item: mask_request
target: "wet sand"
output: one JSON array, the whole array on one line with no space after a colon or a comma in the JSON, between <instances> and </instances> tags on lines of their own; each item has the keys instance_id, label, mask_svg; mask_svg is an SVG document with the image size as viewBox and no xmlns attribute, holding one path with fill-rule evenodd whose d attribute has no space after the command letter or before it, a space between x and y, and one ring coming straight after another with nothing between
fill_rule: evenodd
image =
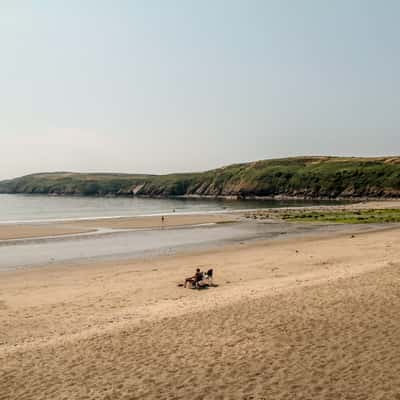
<instances>
[{"instance_id":1,"label":"wet sand","mask_svg":"<svg viewBox=\"0 0 400 400\"><path fill-rule=\"evenodd\" d=\"M55 236L65 235L76 234L95 231L95 229L80 227L69 226L53 224L5 224L0 226L0 240L8 240L30 238L38 237Z\"/></svg>"},{"instance_id":2,"label":"wet sand","mask_svg":"<svg viewBox=\"0 0 400 400\"><path fill-rule=\"evenodd\" d=\"M82 264L78 262L0 273L0 399L308 399L400 399L400 291L400 227L387 225L381 232L358 226L361 231L320 231L304 236L288 237L284 240L261 240L182 252L173 255L136 260L102 261ZM191 275L197 266L203 269L215 268L215 287L200 291L177 287L183 278Z\"/></svg>"},{"instance_id":3,"label":"wet sand","mask_svg":"<svg viewBox=\"0 0 400 400\"><path fill-rule=\"evenodd\" d=\"M213 249L230 244L240 242L245 243L264 239L285 240L292 237L303 237L309 235L318 235L322 236L340 232L355 233L362 231L378 229L387 229L388 226L370 225L366 226L350 225L296 224L277 221L264 221L244 220L236 223L208 224L135 230L123 229L118 230L102 228L93 232L59 236L32 238L0 241L0 272L20 268L41 267L45 265L57 265L61 263L77 263L110 260L114 261L152 258L166 254L170 255L185 251L204 249Z\"/></svg>"}]
</instances>

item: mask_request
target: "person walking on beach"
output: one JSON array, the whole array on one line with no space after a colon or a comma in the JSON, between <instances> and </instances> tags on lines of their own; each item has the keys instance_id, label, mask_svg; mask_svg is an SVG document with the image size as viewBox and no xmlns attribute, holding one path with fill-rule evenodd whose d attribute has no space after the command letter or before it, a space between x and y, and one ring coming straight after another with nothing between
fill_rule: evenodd
<instances>
[{"instance_id":1,"label":"person walking on beach","mask_svg":"<svg viewBox=\"0 0 400 400\"><path fill-rule=\"evenodd\" d=\"M164 220L165 220L164 216L161 216L161 220L162 228L164 225Z\"/></svg>"}]
</instances>

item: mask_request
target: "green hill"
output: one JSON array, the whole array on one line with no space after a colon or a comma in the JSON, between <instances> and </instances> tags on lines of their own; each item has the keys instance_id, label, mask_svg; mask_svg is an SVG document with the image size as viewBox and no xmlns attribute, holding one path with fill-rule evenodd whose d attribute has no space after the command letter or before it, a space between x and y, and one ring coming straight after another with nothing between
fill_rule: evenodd
<instances>
[{"instance_id":1,"label":"green hill","mask_svg":"<svg viewBox=\"0 0 400 400\"><path fill-rule=\"evenodd\" d=\"M371 158L311 157L297 157L291 158L267 160L248 163L236 164L200 173L156 175L110 174L92 174L61 172L35 174L0 182L0 193L38 193L58 195L131 195L157 197L180 196L205 196L216 197L220 196L242 198L279 196L283 197L314 198L400 197L400 157Z\"/></svg>"}]
</instances>

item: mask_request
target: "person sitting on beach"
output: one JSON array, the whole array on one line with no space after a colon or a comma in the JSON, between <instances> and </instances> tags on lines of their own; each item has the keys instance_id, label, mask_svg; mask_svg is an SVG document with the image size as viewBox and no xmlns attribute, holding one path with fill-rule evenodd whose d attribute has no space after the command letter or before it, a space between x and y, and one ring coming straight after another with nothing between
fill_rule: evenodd
<instances>
[{"instance_id":1,"label":"person sitting on beach","mask_svg":"<svg viewBox=\"0 0 400 400\"><path fill-rule=\"evenodd\" d=\"M196 270L196 273L194 277L194 281L196 288L200 288L198 287L201 286L201 282L203 281L204 277L203 271L202 273L198 267Z\"/></svg>"},{"instance_id":2,"label":"person sitting on beach","mask_svg":"<svg viewBox=\"0 0 400 400\"><path fill-rule=\"evenodd\" d=\"M198 267L195 274L193 277L186 278L185 281L185 288L187 284L187 283L194 284L197 289L199 287L199 283L203 280L203 274Z\"/></svg>"}]
</instances>

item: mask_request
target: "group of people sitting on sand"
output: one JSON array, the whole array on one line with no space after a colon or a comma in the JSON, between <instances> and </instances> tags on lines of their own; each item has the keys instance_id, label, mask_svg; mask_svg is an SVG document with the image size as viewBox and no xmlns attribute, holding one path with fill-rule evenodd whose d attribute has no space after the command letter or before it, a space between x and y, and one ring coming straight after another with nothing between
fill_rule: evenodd
<instances>
[{"instance_id":1,"label":"group of people sitting on sand","mask_svg":"<svg viewBox=\"0 0 400 400\"><path fill-rule=\"evenodd\" d=\"M212 285L213 271L213 269L210 269L206 272L202 272L198 267L194 276L185 279L184 287L185 286L186 288L189 284L189 288L194 288L198 289L206 287Z\"/></svg>"}]
</instances>

